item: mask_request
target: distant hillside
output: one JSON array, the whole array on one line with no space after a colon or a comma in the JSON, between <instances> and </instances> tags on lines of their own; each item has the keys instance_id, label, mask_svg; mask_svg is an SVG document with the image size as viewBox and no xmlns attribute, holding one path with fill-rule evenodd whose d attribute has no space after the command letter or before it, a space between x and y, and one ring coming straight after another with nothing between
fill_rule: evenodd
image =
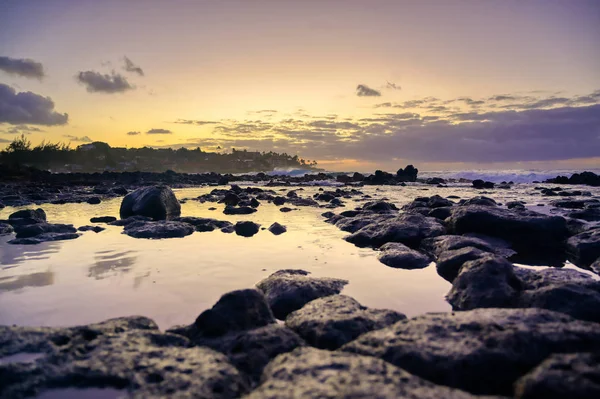
<instances>
[{"instance_id":1,"label":"distant hillside","mask_svg":"<svg viewBox=\"0 0 600 399\"><path fill-rule=\"evenodd\" d=\"M194 173L209 172L228 173L266 172L281 168L290 168L317 169L317 161L309 161L286 153L264 152L252 152L232 149L231 153L220 153L204 152L200 148L190 149L182 148L175 150L170 148L158 149L149 147L137 148L114 148L103 142L95 142L72 148L64 143L50 143L44 142L34 147L25 136L21 136L8 145L0 154L0 162L9 165L24 165L54 172L74 172L129 171L162 172L172 170L177 172Z\"/></svg>"}]
</instances>

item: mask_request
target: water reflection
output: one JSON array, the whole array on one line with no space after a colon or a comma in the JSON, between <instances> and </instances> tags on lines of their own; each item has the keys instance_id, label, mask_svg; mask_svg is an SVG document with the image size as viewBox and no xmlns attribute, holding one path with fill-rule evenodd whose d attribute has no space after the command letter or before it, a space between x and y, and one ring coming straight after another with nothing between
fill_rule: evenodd
<instances>
[{"instance_id":1,"label":"water reflection","mask_svg":"<svg viewBox=\"0 0 600 399\"><path fill-rule=\"evenodd\" d=\"M54 282L54 273L48 270L49 271L16 276L0 277L0 292L9 291L14 291L22 289L26 287L40 287L52 285Z\"/></svg>"},{"instance_id":2,"label":"water reflection","mask_svg":"<svg viewBox=\"0 0 600 399\"><path fill-rule=\"evenodd\" d=\"M95 252L95 263L88 270L88 277L92 277L98 280L106 278L119 273L128 273L137 260L137 256L130 256L136 252L132 251L117 252L109 250L102 251Z\"/></svg>"},{"instance_id":3,"label":"water reflection","mask_svg":"<svg viewBox=\"0 0 600 399\"><path fill-rule=\"evenodd\" d=\"M35 245L15 245L7 244L8 241L14 238L13 234L1 237L0 238L0 246L2 249L0 252L0 265L11 266L15 266L23 263L27 261L31 261L48 259L51 254L59 252L62 245L61 241L45 242Z\"/></svg>"}]
</instances>

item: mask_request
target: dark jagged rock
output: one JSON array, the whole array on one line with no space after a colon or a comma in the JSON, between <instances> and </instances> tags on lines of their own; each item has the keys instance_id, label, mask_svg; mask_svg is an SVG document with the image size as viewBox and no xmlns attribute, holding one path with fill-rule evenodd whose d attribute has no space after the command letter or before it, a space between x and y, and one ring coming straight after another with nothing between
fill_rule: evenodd
<instances>
[{"instance_id":1,"label":"dark jagged rock","mask_svg":"<svg viewBox=\"0 0 600 399\"><path fill-rule=\"evenodd\" d=\"M135 238L155 239L170 238L180 238L192 234L195 230L193 226L189 224L180 222L160 220L162 221L137 221L126 225L123 233Z\"/></svg>"},{"instance_id":2,"label":"dark jagged rock","mask_svg":"<svg viewBox=\"0 0 600 399\"><path fill-rule=\"evenodd\" d=\"M103 328L101 324L64 329L57 329L6 327L9 331L1 331L0 336L12 335L15 341L35 343L28 347L23 344L25 350L31 350L36 346L48 355L32 363L11 363L0 366L1 383L0 384L0 397L22 398L53 392L57 395L62 395L54 389L73 388L83 389L93 387L110 388L127 396L138 397L182 397L227 398L237 397L247 392L247 386L242 375L230 364L225 356L208 348L192 347L186 338L153 330L133 328ZM81 396L87 391L82 390Z\"/></svg>"},{"instance_id":3,"label":"dark jagged rock","mask_svg":"<svg viewBox=\"0 0 600 399\"><path fill-rule=\"evenodd\" d=\"M472 184L473 188L480 189L493 189L495 185L493 182L488 181L484 181L480 179L477 179L472 182Z\"/></svg>"},{"instance_id":4,"label":"dark jagged rock","mask_svg":"<svg viewBox=\"0 0 600 399\"><path fill-rule=\"evenodd\" d=\"M287 207L282 207L278 210L280 210L280 212L284 212L285 213L290 212L294 209Z\"/></svg>"},{"instance_id":5,"label":"dark jagged rock","mask_svg":"<svg viewBox=\"0 0 600 399\"><path fill-rule=\"evenodd\" d=\"M256 210L258 209L248 206L244 206L236 207L228 205L224 209L223 213L229 215L242 215L251 214L258 211Z\"/></svg>"},{"instance_id":6,"label":"dark jagged rock","mask_svg":"<svg viewBox=\"0 0 600 399\"><path fill-rule=\"evenodd\" d=\"M461 203L463 204L460 205L467 206L473 205L486 206L498 206L497 202L493 199L485 196L478 196L471 198Z\"/></svg>"},{"instance_id":7,"label":"dark jagged rock","mask_svg":"<svg viewBox=\"0 0 600 399\"><path fill-rule=\"evenodd\" d=\"M518 307L533 307L551 310L567 314L575 318L589 321L600 322L600 283L587 274L571 269L546 268L541 271L515 267L514 270L522 285L522 291L518 300Z\"/></svg>"},{"instance_id":8,"label":"dark jagged rock","mask_svg":"<svg viewBox=\"0 0 600 399\"><path fill-rule=\"evenodd\" d=\"M589 267L594 261L600 257L600 228L588 230L571 237L567 240L567 252L571 261L575 264L581 267Z\"/></svg>"},{"instance_id":9,"label":"dark jagged rock","mask_svg":"<svg viewBox=\"0 0 600 399\"><path fill-rule=\"evenodd\" d=\"M222 221L215 219L211 218L189 217L178 217L173 219L173 221L178 222L186 223L190 225L194 226L195 230L199 232L206 232L213 231L217 229L221 229L227 227L232 226L232 223L227 221Z\"/></svg>"},{"instance_id":10,"label":"dark jagged rock","mask_svg":"<svg viewBox=\"0 0 600 399\"><path fill-rule=\"evenodd\" d=\"M30 209L21 210L13 213L9 215L9 219L28 219L34 221L37 223L45 222L48 219L44 210L40 208L34 210Z\"/></svg>"},{"instance_id":11,"label":"dark jagged rock","mask_svg":"<svg viewBox=\"0 0 600 399\"><path fill-rule=\"evenodd\" d=\"M521 282L514 273L512 264L503 258L492 255L484 255L473 260L465 262L453 282L453 287L446 297L454 308L460 310L471 310L477 308L490 308L495 307L499 308L516 307L522 287Z\"/></svg>"},{"instance_id":12,"label":"dark jagged rock","mask_svg":"<svg viewBox=\"0 0 600 399\"><path fill-rule=\"evenodd\" d=\"M452 283L454 281L463 265L468 261L477 260L491 253L475 247L469 246L457 249L441 252L436 263L436 269L439 275L446 280Z\"/></svg>"},{"instance_id":13,"label":"dark jagged rock","mask_svg":"<svg viewBox=\"0 0 600 399\"><path fill-rule=\"evenodd\" d=\"M263 383L245 398L252 399L305 398L340 399L372 398L385 399L407 398L414 399L474 399L475 397L465 392L437 385L413 375L380 359L341 352L331 352L313 348L303 347L279 356L266 367L263 376Z\"/></svg>"},{"instance_id":14,"label":"dark jagged rock","mask_svg":"<svg viewBox=\"0 0 600 399\"><path fill-rule=\"evenodd\" d=\"M445 234L445 228L436 219L425 217L419 214L403 214L396 217L381 221L381 220L366 225L344 239L360 247L379 247L388 242L399 242L413 248L417 248L423 239L440 235Z\"/></svg>"},{"instance_id":15,"label":"dark jagged rock","mask_svg":"<svg viewBox=\"0 0 600 399\"><path fill-rule=\"evenodd\" d=\"M391 310L377 309L370 309L363 306L353 298L343 295L333 295L322 298L316 299L308 303L298 310L289 314L285 321L286 326L298 333L309 345L324 349L335 350L366 332L386 327L398 321L405 319L405 315Z\"/></svg>"},{"instance_id":16,"label":"dark jagged rock","mask_svg":"<svg viewBox=\"0 0 600 399\"><path fill-rule=\"evenodd\" d=\"M551 201L551 205L559 208L576 209L584 209L586 206L599 204L600 201L593 199L589 199L587 200L563 200Z\"/></svg>"},{"instance_id":17,"label":"dark jagged rock","mask_svg":"<svg viewBox=\"0 0 600 399\"><path fill-rule=\"evenodd\" d=\"M268 303L275 316L279 319L284 320L288 314L303 307L305 304L315 299L331 295L338 294L349 281L332 278L323 278L309 277L308 272L301 270L281 270L274 273L257 283L257 288L265 294Z\"/></svg>"},{"instance_id":18,"label":"dark jagged rock","mask_svg":"<svg viewBox=\"0 0 600 399\"><path fill-rule=\"evenodd\" d=\"M506 240L519 255L529 257L534 260L541 259L546 262L550 259L563 257L564 242L568 234L566 221L563 217L543 215L532 211L518 211L488 206L460 206L454 208L452 214L447 221L449 231L454 234L477 233L499 238Z\"/></svg>"},{"instance_id":19,"label":"dark jagged rock","mask_svg":"<svg viewBox=\"0 0 600 399\"><path fill-rule=\"evenodd\" d=\"M380 252L378 256L378 260L385 265L396 268L409 269L420 269L426 267L430 264L430 260L427 256L400 243L391 242L385 244L380 247Z\"/></svg>"},{"instance_id":20,"label":"dark jagged rock","mask_svg":"<svg viewBox=\"0 0 600 399\"><path fill-rule=\"evenodd\" d=\"M259 232L260 226L259 224L249 221L239 221L234 226L234 230L238 236L250 237L254 235Z\"/></svg>"},{"instance_id":21,"label":"dark jagged rock","mask_svg":"<svg viewBox=\"0 0 600 399\"><path fill-rule=\"evenodd\" d=\"M170 332L182 335L190 339L196 345L209 347L226 355L235 366L250 376L254 382L258 381L263 368L271 359L280 354L290 351L305 344L292 330L278 325L262 293L253 289L245 289L231 292L223 295L217 303L210 309L203 312L191 326L173 328Z\"/></svg>"},{"instance_id":22,"label":"dark jagged rock","mask_svg":"<svg viewBox=\"0 0 600 399\"><path fill-rule=\"evenodd\" d=\"M577 184L593 186L600 187L600 176L592 172L586 171L585 172L572 174L572 176L568 178L565 176L558 176L555 178L546 180L546 183L561 184Z\"/></svg>"},{"instance_id":23,"label":"dark jagged rock","mask_svg":"<svg viewBox=\"0 0 600 399\"><path fill-rule=\"evenodd\" d=\"M362 206L364 211L369 211L379 213L391 212L398 211L398 208L392 203L387 202L383 201L379 200L381 201L368 202Z\"/></svg>"},{"instance_id":24,"label":"dark jagged rock","mask_svg":"<svg viewBox=\"0 0 600 399\"><path fill-rule=\"evenodd\" d=\"M87 231L92 231L96 233L98 233L105 230L105 228L103 227L98 226L94 226L84 225L86 226L81 226L76 230L84 232Z\"/></svg>"},{"instance_id":25,"label":"dark jagged rock","mask_svg":"<svg viewBox=\"0 0 600 399\"><path fill-rule=\"evenodd\" d=\"M244 289L230 292L223 295L212 308L201 313L192 325L185 327L173 329L171 331L185 336L195 341L199 339L220 337L226 334L262 327L276 322L263 293L255 289Z\"/></svg>"},{"instance_id":26,"label":"dark jagged rock","mask_svg":"<svg viewBox=\"0 0 600 399\"><path fill-rule=\"evenodd\" d=\"M117 218L112 216L103 216L99 217L94 217L90 219L90 222L93 223L108 223L113 222L117 220Z\"/></svg>"},{"instance_id":27,"label":"dark jagged rock","mask_svg":"<svg viewBox=\"0 0 600 399\"><path fill-rule=\"evenodd\" d=\"M219 203L223 203L228 206L237 206L240 201L240 197L236 194L232 192L230 192L225 195L219 202Z\"/></svg>"},{"instance_id":28,"label":"dark jagged rock","mask_svg":"<svg viewBox=\"0 0 600 399\"><path fill-rule=\"evenodd\" d=\"M287 230L288 229L284 226L276 222L274 222L268 229L271 233L275 235L279 235L285 233Z\"/></svg>"},{"instance_id":29,"label":"dark jagged rock","mask_svg":"<svg viewBox=\"0 0 600 399\"><path fill-rule=\"evenodd\" d=\"M399 181L410 182L415 182L417 179L418 171L417 167L416 169L413 165L407 165L404 169L400 168L397 172L396 175Z\"/></svg>"},{"instance_id":30,"label":"dark jagged rock","mask_svg":"<svg viewBox=\"0 0 600 399\"><path fill-rule=\"evenodd\" d=\"M539 308L564 313L581 320L600 322L600 282L583 273L569 269L548 268L537 270L515 267L507 261L494 255L476 253L473 260L469 260L460 266L458 274L454 279L452 288L446 297L455 310L469 310L477 308Z\"/></svg>"},{"instance_id":31,"label":"dark jagged rock","mask_svg":"<svg viewBox=\"0 0 600 399\"><path fill-rule=\"evenodd\" d=\"M518 380L515 387L515 399L536 399L540 398L549 399L575 398L582 399L595 399L600 397L600 353L574 353L570 354L553 354L534 369Z\"/></svg>"},{"instance_id":32,"label":"dark jagged rock","mask_svg":"<svg viewBox=\"0 0 600 399\"><path fill-rule=\"evenodd\" d=\"M600 221L600 207L593 207L591 208L587 208L580 210L569 212L566 216L572 218L579 219L592 222L593 221Z\"/></svg>"},{"instance_id":33,"label":"dark jagged rock","mask_svg":"<svg viewBox=\"0 0 600 399\"><path fill-rule=\"evenodd\" d=\"M330 211L326 212L320 215L323 217L327 219L331 218L331 217L335 216L335 213L334 213Z\"/></svg>"},{"instance_id":34,"label":"dark jagged rock","mask_svg":"<svg viewBox=\"0 0 600 399\"><path fill-rule=\"evenodd\" d=\"M72 225L68 224L54 224L42 222L40 223L14 227L16 235L16 238L27 238L39 236L43 234L52 233L56 234L75 233L76 229Z\"/></svg>"},{"instance_id":35,"label":"dark jagged rock","mask_svg":"<svg viewBox=\"0 0 600 399\"><path fill-rule=\"evenodd\" d=\"M0 223L0 235L5 235L10 234L14 231L13 227L9 224L4 223Z\"/></svg>"},{"instance_id":36,"label":"dark jagged rock","mask_svg":"<svg viewBox=\"0 0 600 399\"><path fill-rule=\"evenodd\" d=\"M179 216L181 209L179 202L171 189L165 186L151 186L140 188L125 196L121 204L120 211L120 217L123 219L137 215L150 217L155 220L164 220Z\"/></svg>"},{"instance_id":37,"label":"dark jagged rock","mask_svg":"<svg viewBox=\"0 0 600 399\"><path fill-rule=\"evenodd\" d=\"M438 384L463 389L476 394L488 394L511 395L515 381L553 353L600 350L600 330L597 323L580 321L563 314L540 309L479 309L471 311L451 313L433 313L402 321L383 329L364 334L341 348L341 350L380 358L416 375Z\"/></svg>"},{"instance_id":38,"label":"dark jagged rock","mask_svg":"<svg viewBox=\"0 0 600 399\"><path fill-rule=\"evenodd\" d=\"M34 245L39 244L45 242L53 241L70 240L78 238L80 235L76 233L61 233L49 232L47 233L42 233L38 235L32 237L22 238L16 238L12 240L8 241L8 244L19 245Z\"/></svg>"},{"instance_id":39,"label":"dark jagged rock","mask_svg":"<svg viewBox=\"0 0 600 399\"><path fill-rule=\"evenodd\" d=\"M86 202L89 204L94 205L100 204L102 202L100 198L101 197L89 197Z\"/></svg>"},{"instance_id":40,"label":"dark jagged rock","mask_svg":"<svg viewBox=\"0 0 600 399\"><path fill-rule=\"evenodd\" d=\"M473 247L489 253L494 253L501 256L510 257L516 253L510 249L510 244L503 240L489 237L483 237L448 235L434 237L425 239L421 244L421 250L435 258L440 257L443 252L456 250L467 247Z\"/></svg>"},{"instance_id":41,"label":"dark jagged rock","mask_svg":"<svg viewBox=\"0 0 600 399\"><path fill-rule=\"evenodd\" d=\"M510 209L525 209L525 206L523 202L521 201L510 201L506 203L507 208Z\"/></svg>"},{"instance_id":42,"label":"dark jagged rock","mask_svg":"<svg viewBox=\"0 0 600 399\"><path fill-rule=\"evenodd\" d=\"M117 226L126 226L135 222L146 221L152 221L153 219L149 217L137 215L138 216L132 216L124 219L120 219L112 222L107 223L110 225Z\"/></svg>"}]
</instances>

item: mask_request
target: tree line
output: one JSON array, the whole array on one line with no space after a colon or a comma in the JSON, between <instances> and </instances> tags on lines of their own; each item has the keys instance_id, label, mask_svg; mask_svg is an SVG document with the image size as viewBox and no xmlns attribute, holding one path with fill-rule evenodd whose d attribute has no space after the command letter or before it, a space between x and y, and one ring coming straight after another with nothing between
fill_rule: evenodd
<instances>
[{"instance_id":1,"label":"tree line","mask_svg":"<svg viewBox=\"0 0 600 399\"><path fill-rule=\"evenodd\" d=\"M69 143L43 141L35 147L24 134L13 140L0 154L0 163L11 165L22 165L55 172L71 172L132 171L163 172L170 169L176 172L197 173L209 172L228 173L265 172L280 168L292 168L317 169L317 162L303 159L286 153L266 152L255 152L233 149L229 152L205 152L199 147L193 149L181 148L177 149L144 147L134 148L112 147L106 143L97 141L72 148Z\"/></svg>"}]
</instances>

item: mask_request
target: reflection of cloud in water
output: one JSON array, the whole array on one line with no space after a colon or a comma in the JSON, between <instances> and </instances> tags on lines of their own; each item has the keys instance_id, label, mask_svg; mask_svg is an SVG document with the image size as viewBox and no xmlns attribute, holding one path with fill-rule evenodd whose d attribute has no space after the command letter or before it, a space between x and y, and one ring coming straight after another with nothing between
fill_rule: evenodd
<instances>
[{"instance_id":1,"label":"reflection of cloud in water","mask_svg":"<svg viewBox=\"0 0 600 399\"><path fill-rule=\"evenodd\" d=\"M61 241L45 242L34 245L15 245L7 244L7 241L15 237L11 236L5 237L0 237L0 247L2 248L0 252L0 265L13 266L30 261L48 259L52 253L58 253L62 245Z\"/></svg>"},{"instance_id":2,"label":"reflection of cloud in water","mask_svg":"<svg viewBox=\"0 0 600 399\"><path fill-rule=\"evenodd\" d=\"M97 279L103 279L109 276L109 274L125 273L129 272L137 260L137 256L127 256L136 253L132 251L116 252L112 251L100 251L95 253L95 261L94 265L90 267L88 276Z\"/></svg>"},{"instance_id":3,"label":"reflection of cloud in water","mask_svg":"<svg viewBox=\"0 0 600 399\"><path fill-rule=\"evenodd\" d=\"M50 271L40 272L17 276L4 277L0 278L0 292L18 290L27 287L39 287L51 285L54 283L54 273Z\"/></svg>"}]
</instances>

